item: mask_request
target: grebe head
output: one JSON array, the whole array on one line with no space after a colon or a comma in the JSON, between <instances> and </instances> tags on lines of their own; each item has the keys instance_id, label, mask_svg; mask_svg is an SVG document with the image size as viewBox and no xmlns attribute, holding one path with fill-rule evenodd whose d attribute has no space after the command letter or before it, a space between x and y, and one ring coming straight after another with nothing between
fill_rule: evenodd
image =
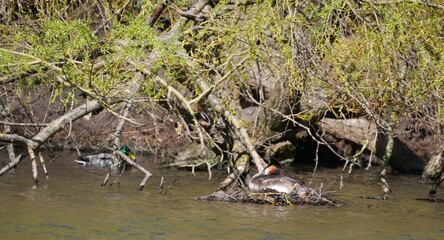
<instances>
[{"instance_id":1,"label":"grebe head","mask_svg":"<svg viewBox=\"0 0 444 240\"><path fill-rule=\"evenodd\" d=\"M278 168L274 165L269 165L265 167L262 173L262 175L279 175L280 173Z\"/></svg>"}]
</instances>

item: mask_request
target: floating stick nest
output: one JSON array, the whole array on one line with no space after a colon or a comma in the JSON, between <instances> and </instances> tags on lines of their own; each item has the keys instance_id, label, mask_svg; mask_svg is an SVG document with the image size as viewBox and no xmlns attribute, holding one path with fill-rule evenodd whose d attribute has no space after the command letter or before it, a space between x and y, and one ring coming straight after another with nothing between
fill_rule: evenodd
<instances>
[{"instance_id":1,"label":"floating stick nest","mask_svg":"<svg viewBox=\"0 0 444 240\"><path fill-rule=\"evenodd\" d=\"M198 200L211 201L217 201L237 203L248 203L265 204L285 206L292 205L303 205L326 206L330 206L335 207L340 206L335 200L331 199L312 189L308 189L307 193L302 195L294 193L286 194L287 193L269 192L250 192L246 190L242 189L238 189L237 191L229 190L225 192L221 190L213 193L210 195L197 198Z\"/></svg>"}]
</instances>

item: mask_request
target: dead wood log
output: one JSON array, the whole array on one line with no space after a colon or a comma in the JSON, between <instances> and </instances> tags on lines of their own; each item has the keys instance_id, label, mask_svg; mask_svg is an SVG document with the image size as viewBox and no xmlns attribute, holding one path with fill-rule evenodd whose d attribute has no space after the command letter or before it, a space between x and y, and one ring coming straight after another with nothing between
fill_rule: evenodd
<instances>
[{"instance_id":1,"label":"dead wood log","mask_svg":"<svg viewBox=\"0 0 444 240\"><path fill-rule=\"evenodd\" d=\"M319 126L320 126L322 130L342 139L346 139L363 146L366 145L370 151L375 152L376 150L377 127L374 123L362 118L350 119L339 119L323 118L320 122Z\"/></svg>"},{"instance_id":2,"label":"dead wood log","mask_svg":"<svg viewBox=\"0 0 444 240\"><path fill-rule=\"evenodd\" d=\"M319 127L324 131L334 135L339 138L349 140L357 144L364 146L380 158L383 158L387 149L386 147L389 139L388 135L383 133L378 133L378 129L376 124L363 118L349 119L338 119L324 118L319 122ZM403 143L395 136L393 140L393 148L390 156L389 163L393 168L400 172L420 174L424 167L424 161L413 152L408 146Z\"/></svg>"}]
</instances>

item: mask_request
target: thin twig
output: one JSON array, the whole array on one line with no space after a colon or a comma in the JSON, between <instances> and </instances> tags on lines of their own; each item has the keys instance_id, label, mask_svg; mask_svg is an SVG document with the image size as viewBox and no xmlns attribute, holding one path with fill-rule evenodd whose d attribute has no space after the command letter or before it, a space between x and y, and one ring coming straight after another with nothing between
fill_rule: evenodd
<instances>
[{"instance_id":1,"label":"thin twig","mask_svg":"<svg viewBox=\"0 0 444 240\"><path fill-rule=\"evenodd\" d=\"M165 182L164 177L162 176L160 181L159 190L159 194L161 194L162 193Z\"/></svg>"},{"instance_id":2,"label":"thin twig","mask_svg":"<svg viewBox=\"0 0 444 240\"><path fill-rule=\"evenodd\" d=\"M165 196L167 193L173 186L176 181L176 179L173 180L173 181L166 190L164 194Z\"/></svg>"}]
</instances>

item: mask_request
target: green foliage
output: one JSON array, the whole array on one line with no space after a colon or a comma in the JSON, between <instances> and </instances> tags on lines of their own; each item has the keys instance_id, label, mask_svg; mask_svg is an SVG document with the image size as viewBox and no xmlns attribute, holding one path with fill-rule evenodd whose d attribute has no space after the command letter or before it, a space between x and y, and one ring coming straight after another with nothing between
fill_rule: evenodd
<instances>
[{"instance_id":1,"label":"green foliage","mask_svg":"<svg viewBox=\"0 0 444 240\"><path fill-rule=\"evenodd\" d=\"M146 20L155 6L152 1L141 1L138 6L128 5L118 17L112 15L125 1L108 2L85 9L75 4L62 1L35 1L35 6L28 2L21 12L13 14L29 16L37 21L19 26L9 21L3 21L0 29L2 49L0 59L0 69L5 76L36 72L24 80L22 84L48 83L61 88L60 84L54 76L62 76L70 83L98 97L119 96L136 69L150 66L151 76L146 76L141 93L150 99L159 100L165 93L165 88L158 85L153 76L158 74L168 80L171 86L178 82L195 95L200 93L194 79L202 78L211 83L231 71L224 84L228 88L250 91L248 85L259 69L270 85L278 85L283 89L282 96L290 100L299 94L310 94L320 92L332 109L345 109L350 112L375 118L383 118L387 108L393 110L396 117L415 117L444 124L443 80L444 66L442 51L444 44L442 31L444 24L442 9L410 1L387 2L330 0L321 2L305 0L301 1L286 0L282 1L267 0L254 3L227 5L227 1L218 1L210 12L205 11L207 19L195 22L189 21L174 40L160 40L159 36L165 33L160 23L153 28L146 25ZM194 1L171 1L163 16L173 24L184 20L172 9L187 9L187 5ZM106 22L111 26L104 35L96 34L97 25ZM54 89L53 99L62 92L70 99L75 95ZM100 7L109 10L101 15L94 11ZM228 95L222 102L228 108L231 100ZM137 63L136 67L129 67L128 60ZM300 118L311 118L311 113ZM154 59L149 56L153 53L157 55ZM243 59L242 66L237 65Z\"/></svg>"},{"instance_id":2,"label":"green foliage","mask_svg":"<svg viewBox=\"0 0 444 240\"><path fill-rule=\"evenodd\" d=\"M127 80L132 78L132 71L125 69L125 62L130 59L136 62L143 58L147 58L156 40L153 30L144 24L142 18L133 18L126 22L116 19L112 21L113 28L105 38L99 38L92 29L92 23L88 18L83 19L52 17L47 15L39 19L34 26L25 26L18 28L14 25L4 24L1 33L4 37L0 59L0 67L5 76L24 74L28 72L35 73L20 83L28 85L47 83L56 87L52 93L52 101L58 99L59 94L63 94L62 102L67 103L66 99L74 100L73 94L62 90L63 86L55 76L61 76L68 83L100 96L111 96L121 93L115 89L124 88ZM90 57L98 54L103 56L102 58ZM124 41L116 47L115 41ZM104 67L96 67L98 63Z\"/></svg>"},{"instance_id":3,"label":"green foliage","mask_svg":"<svg viewBox=\"0 0 444 240\"><path fill-rule=\"evenodd\" d=\"M383 112L383 108L389 107L394 108L397 117L416 117L428 115L443 123L443 115L436 115L432 113L439 113L443 103L442 94L443 69L442 51L444 43L440 37L444 20L442 13L438 10L434 11L421 4L402 3L398 4L377 6L373 9L362 9L370 12L361 12L359 17L372 16L378 16L371 22L363 21L354 28L350 36L337 38L332 42L332 46L322 49L322 53L332 65L331 74L332 84L339 86L344 90L345 98L358 97L376 114ZM328 25L329 31L336 29ZM339 30L335 30L337 36ZM321 43L326 39L320 39Z\"/></svg>"},{"instance_id":4,"label":"green foliage","mask_svg":"<svg viewBox=\"0 0 444 240\"><path fill-rule=\"evenodd\" d=\"M28 42L32 47L29 52L30 55L37 56L45 61L54 62L68 58L73 58L81 54L86 54L97 46L97 40L86 23L80 20L74 20L69 22L65 22L61 20L56 19L43 22L42 29L45 29L44 33L34 33L28 40Z\"/></svg>"}]
</instances>

